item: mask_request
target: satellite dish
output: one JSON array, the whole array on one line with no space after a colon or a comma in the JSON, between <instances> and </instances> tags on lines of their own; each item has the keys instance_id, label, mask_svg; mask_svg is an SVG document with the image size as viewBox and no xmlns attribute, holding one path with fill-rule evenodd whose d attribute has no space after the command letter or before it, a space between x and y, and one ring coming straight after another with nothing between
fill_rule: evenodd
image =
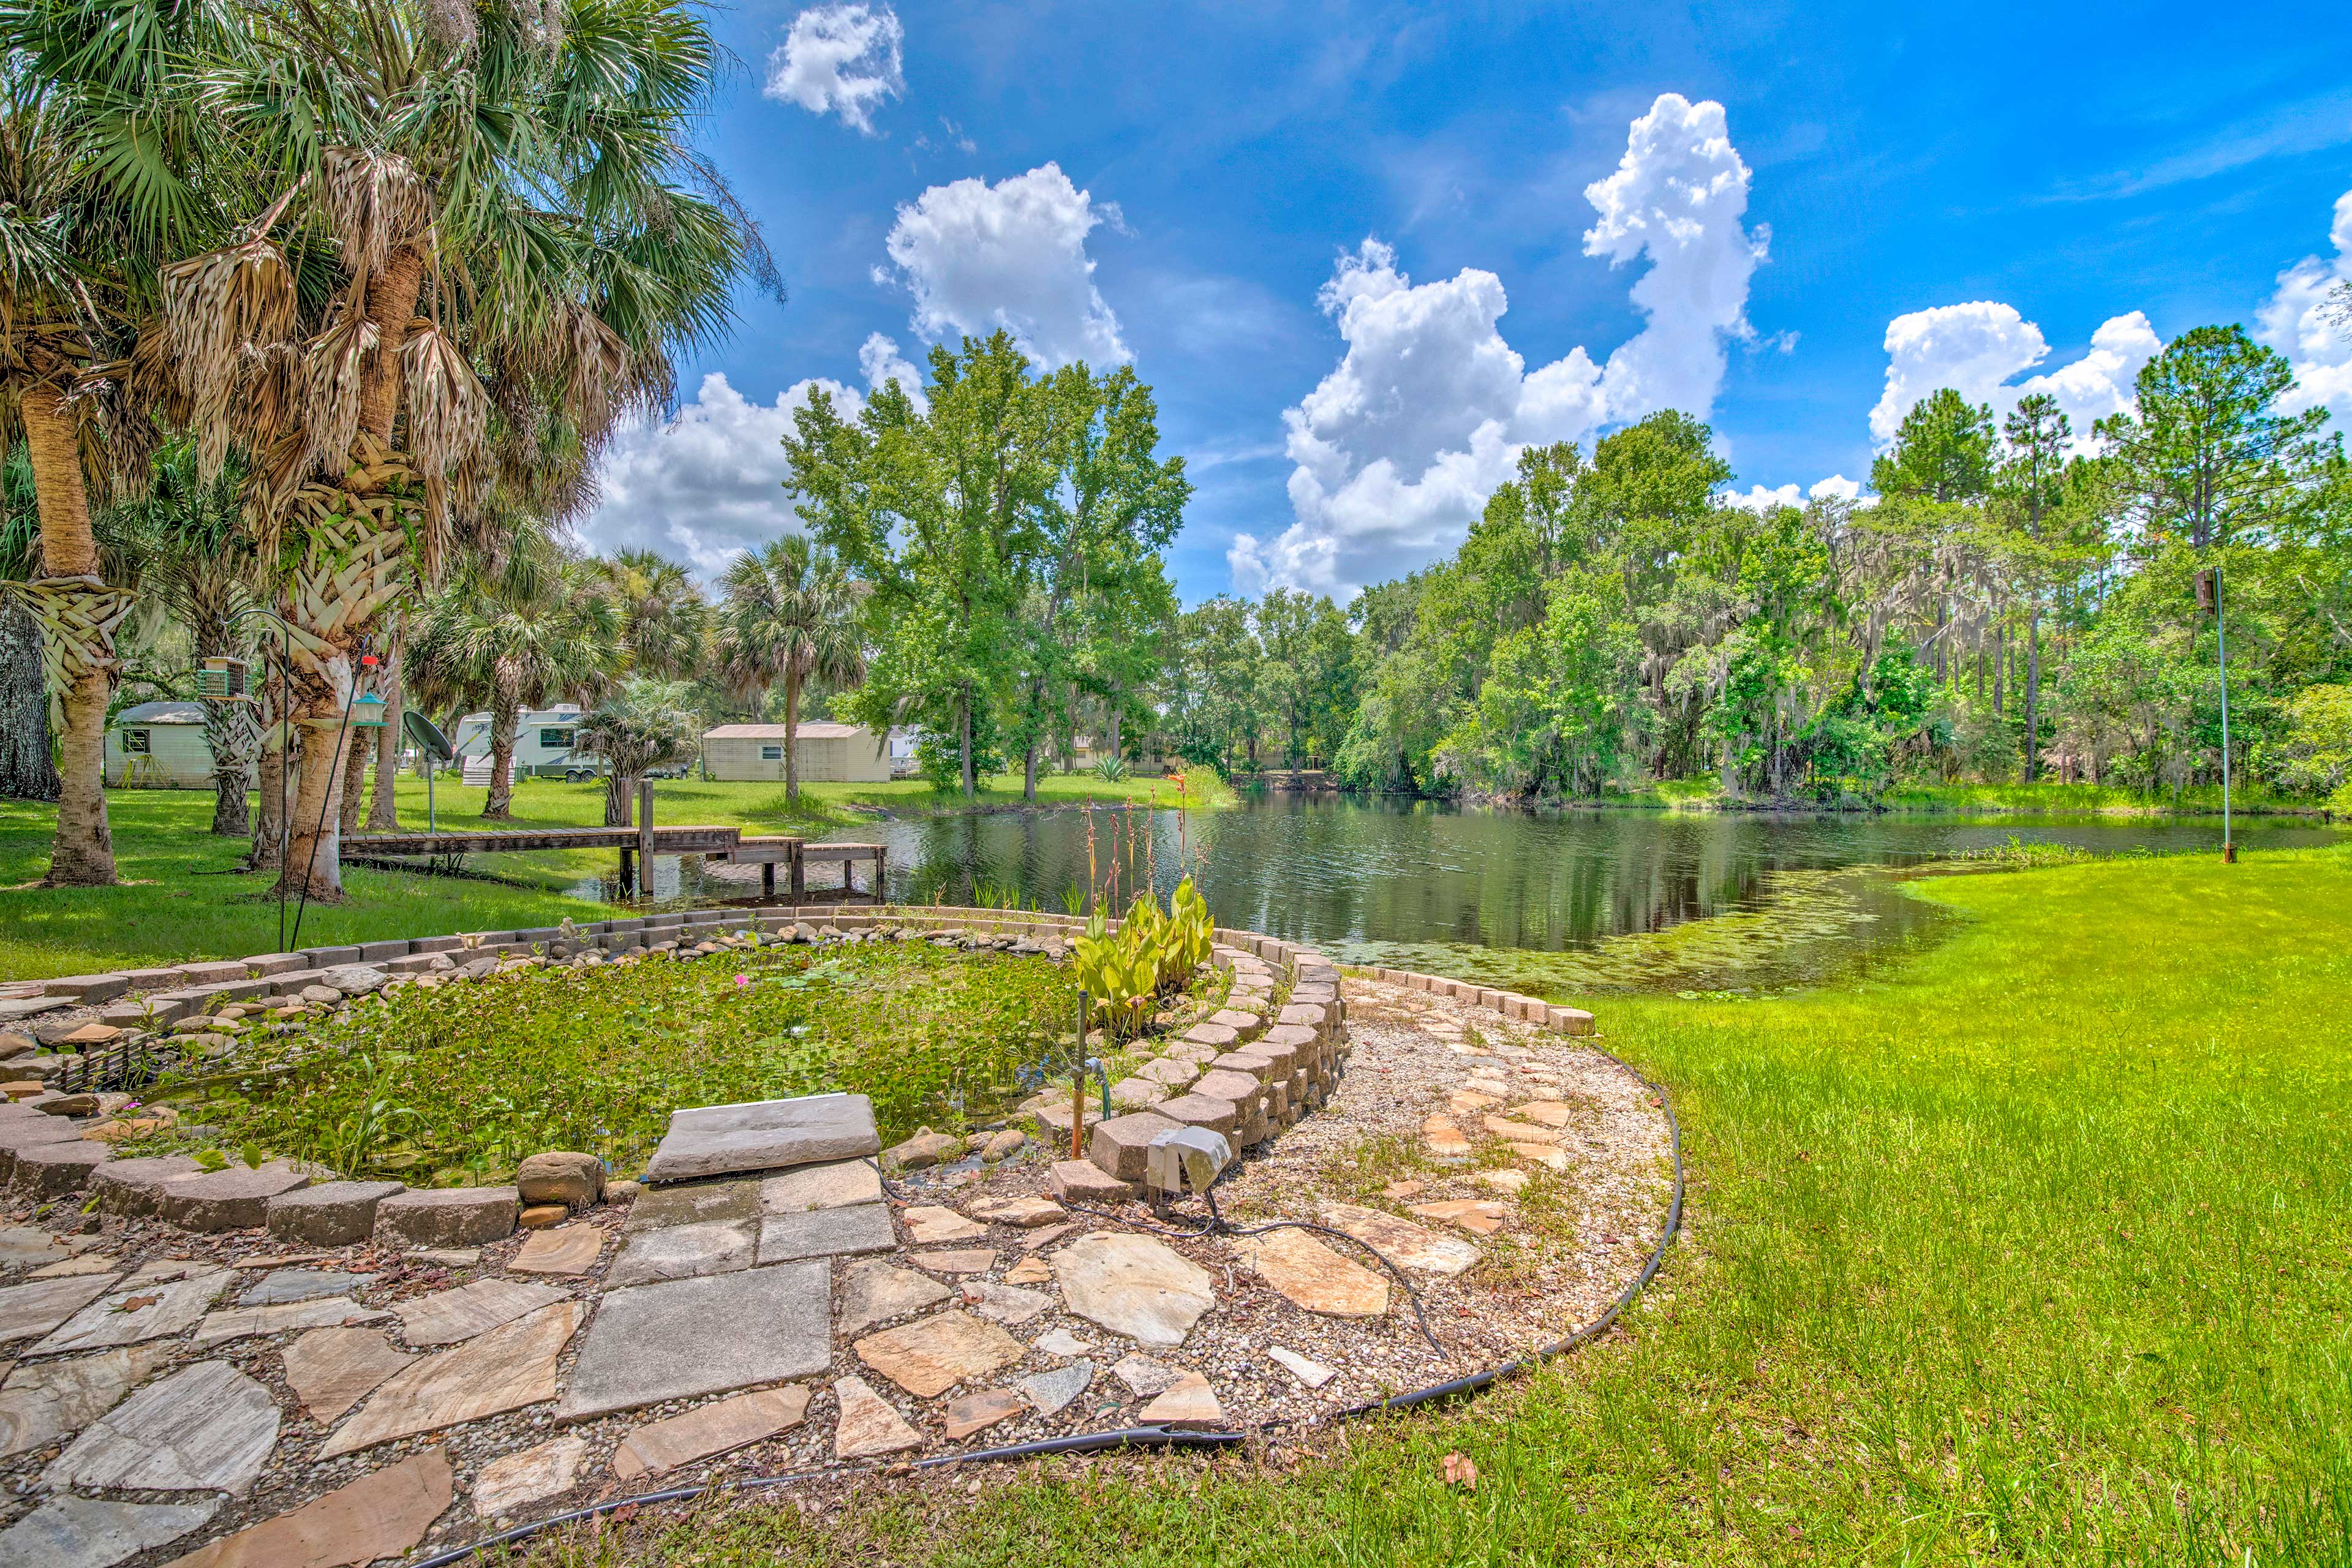
<instances>
[{"instance_id":1,"label":"satellite dish","mask_svg":"<svg viewBox=\"0 0 2352 1568\"><path fill-rule=\"evenodd\" d=\"M454 748L441 731L420 711L411 707L404 711L403 727L408 738L436 763L446 764L455 759Z\"/></svg>"}]
</instances>

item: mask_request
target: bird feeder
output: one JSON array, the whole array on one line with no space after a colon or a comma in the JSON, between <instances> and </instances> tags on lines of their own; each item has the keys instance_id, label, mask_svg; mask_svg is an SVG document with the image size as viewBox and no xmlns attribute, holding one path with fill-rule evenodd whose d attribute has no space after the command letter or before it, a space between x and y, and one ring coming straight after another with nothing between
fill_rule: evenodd
<instances>
[{"instance_id":1,"label":"bird feeder","mask_svg":"<svg viewBox=\"0 0 2352 1568\"><path fill-rule=\"evenodd\" d=\"M229 702L252 700L248 684L248 666L246 660L226 657L205 658L196 672L196 693L200 700L210 701Z\"/></svg>"},{"instance_id":2,"label":"bird feeder","mask_svg":"<svg viewBox=\"0 0 2352 1568\"><path fill-rule=\"evenodd\" d=\"M353 728L367 729L384 728L387 703L383 697L371 693L359 696L352 702L350 725Z\"/></svg>"}]
</instances>

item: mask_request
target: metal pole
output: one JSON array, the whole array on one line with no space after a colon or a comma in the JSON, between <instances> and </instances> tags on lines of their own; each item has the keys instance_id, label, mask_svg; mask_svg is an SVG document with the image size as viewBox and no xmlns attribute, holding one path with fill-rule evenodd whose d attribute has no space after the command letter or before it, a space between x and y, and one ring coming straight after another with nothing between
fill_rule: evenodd
<instances>
[{"instance_id":1,"label":"metal pole","mask_svg":"<svg viewBox=\"0 0 2352 1568\"><path fill-rule=\"evenodd\" d=\"M2236 858L2231 830L2231 766L2227 678L2225 616L2221 572L2217 566L2213 571L2214 601L2217 622L2217 647L2221 686L2221 758L2224 827L2223 857L2225 863L2234 863Z\"/></svg>"}]
</instances>

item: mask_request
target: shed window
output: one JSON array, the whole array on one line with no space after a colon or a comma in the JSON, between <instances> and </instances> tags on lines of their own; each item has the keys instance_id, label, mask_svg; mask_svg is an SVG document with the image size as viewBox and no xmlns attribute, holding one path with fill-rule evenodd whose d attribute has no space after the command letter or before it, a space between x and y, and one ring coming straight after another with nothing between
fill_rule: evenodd
<instances>
[{"instance_id":1,"label":"shed window","mask_svg":"<svg viewBox=\"0 0 2352 1568\"><path fill-rule=\"evenodd\" d=\"M146 729L127 729L123 733L123 749L127 754L145 755L151 753L151 731Z\"/></svg>"},{"instance_id":2,"label":"shed window","mask_svg":"<svg viewBox=\"0 0 2352 1568\"><path fill-rule=\"evenodd\" d=\"M542 750L562 750L572 748L574 744L574 730L570 727L547 727L540 729L539 744Z\"/></svg>"},{"instance_id":3,"label":"shed window","mask_svg":"<svg viewBox=\"0 0 2352 1568\"><path fill-rule=\"evenodd\" d=\"M782 760L782 746L763 744L761 748L761 760L772 762Z\"/></svg>"}]
</instances>

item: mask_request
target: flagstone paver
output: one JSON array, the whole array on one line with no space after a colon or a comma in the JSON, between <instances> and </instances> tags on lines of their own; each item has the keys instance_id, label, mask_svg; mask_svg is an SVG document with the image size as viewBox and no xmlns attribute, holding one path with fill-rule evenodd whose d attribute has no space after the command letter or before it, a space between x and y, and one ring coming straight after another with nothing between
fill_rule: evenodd
<instances>
[{"instance_id":1,"label":"flagstone paver","mask_svg":"<svg viewBox=\"0 0 2352 1568\"><path fill-rule=\"evenodd\" d=\"M189 1533L209 1521L222 1504L219 1499L169 1504L119 1502L85 1499L67 1494L50 1498L0 1535L0 1568L107 1568Z\"/></svg>"},{"instance_id":2,"label":"flagstone paver","mask_svg":"<svg viewBox=\"0 0 2352 1568\"><path fill-rule=\"evenodd\" d=\"M757 1258L761 1266L822 1258L871 1254L892 1250L898 1245L887 1205L866 1204L765 1217L761 1224Z\"/></svg>"},{"instance_id":3,"label":"flagstone paver","mask_svg":"<svg viewBox=\"0 0 2352 1568\"><path fill-rule=\"evenodd\" d=\"M573 1421L668 1400L725 1392L824 1373L831 1364L830 1264L817 1260L622 1289L603 1296L557 1415L560 1420ZM714 1337L725 1335L723 1352Z\"/></svg>"},{"instance_id":4,"label":"flagstone paver","mask_svg":"<svg viewBox=\"0 0 2352 1568\"><path fill-rule=\"evenodd\" d=\"M507 1268L509 1272L553 1276L577 1276L591 1270L600 1257L604 1232L597 1226L576 1223L532 1232Z\"/></svg>"},{"instance_id":5,"label":"flagstone paver","mask_svg":"<svg viewBox=\"0 0 2352 1568\"><path fill-rule=\"evenodd\" d=\"M884 1195L878 1170L866 1160L849 1160L806 1166L765 1178L759 1188L761 1212L771 1215L793 1214L881 1201Z\"/></svg>"},{"instance_id":6,"label":"flagstone paver","mask_svg":"<svg viewBox=\"0 0 2352 1568\"><path fill-rule=\"evenodd\" d=\"M922 1436L862 1379L853 1375L841 1378L833 1385L839 1411L834 1448L837 1458L845 1459L872 1458L922 1447Z\"/></svg>"},{"instance_id":7,"label":"flagstone paver","mask_svg":"<svg viewBox=\"0 0 2352 1568\"><path fill-rule=\"evenodd\" d=\"M954 1442L1029 1409L1026 1400L1016 1390L1001 1388L978 1391L950 1400L942 1407L943 1436Z\"/></svg>"},{"instance_id":8,"label":"flagstone paver","mask_svg":"<svg viewBox=\"0 0 2352 1568\"><path fill-rule=\"evenodd\" d=\"M945 1207L931 1205L918 1205L908 1208L902 1215L910 1245L928 1246L980 1238L985 1236L986 1228Z\"/></svg>"},{"instance_id":9,"label":"flagstone paver","mask_svg":"<svg viewBox=\"0 0 2352 1568\"><path fill-rule=\"evenodd\" d=\"M471 1499L476 1514L486 1519L509 1514L527 1504L572 1489L591 1449L586 1440L577 1436L563 1436L485 1464L475 1484Z\"/></svg>"},{"instance_id":10,"label":"flagstone paver","mask_svg":"<svg viewBox=\"0 0 2352 1568\"><path fill-rule=\"evenodd\" d=\"M0 1458L37 1448L78 1431L105 1413L173 1356L173 1346L151 1342L74 1359L28 1363L14 1367L0 1384Z\"/></svg>"},{"instance_id":11,"label":"flagstone paver","mask_svg":"<svg viewBox=\"0 0 2352 1568\"><path fill-rule=\"evenodd\" d=\"M853 1348L859 1360L919 1397L932 1398L960 1383L976 1380L1021 1361L1025 1348L1001 1328L954 1309L857 1340Z\"/></svg>"},{"instance_id":12,"label":"flagstone paver","mask_svg":"<svg viewBox=\"0 0 2352 1568\"><path fill-rule=\"evenodd\" d=\"M997 1253L992 1248L946 1250L907 1255L908 1261L934 1273L955 1275L984 1273L995 1267Z\"/></svg>"},{"instance_id":13,"label":"flagstone paver","mask_svg":"<svg viewBox=\"0 0 2352 1568\"><path fill-rule=\"evenodd\" d=\"M282 1268L271 1270L245 1289L236 1299L238 1306L254 1307L304 1300L319 1297L344 1294L373 1283L373 1277L335 1270L298 1268Z\"/></svg>"},{"instance_id":14,"label":"flagstone paver","mask_svg":"<svg viewBox=\"0 0 2352 1568\"><path fill-rule=\"evenodd\" d=\"M652 1228L629 1235L606 1277L607 1286L619 1287L719 1273L752 1267L758 1247L758 1226L751 1220L705 1222Z\"/></svg>"},{"instance_id":15,"label":"flagstone paver","mask_svg":"<svg viewBox=\"0 0 2352 1568\"><path fill-rule=\"evenodd\" d=\"M1181 1345L1195 1322L1215 1304L1210 1274L1161 1243L1133 1234L1097 1232L1083 1237L1059 1250L1051 1259L1066 1301L1072 1311L1149 1346Z\"/></svg>"},{"instance_id":16,"label":"flagstone paver","mask_svg":"<svg viewBox=\"0 0 2352 1568\"><path fill-rule=\"evenodd\" d=\"M445 1428L553 1398L557 1391L557 1359L579 1325L583 1306L568 1300L551 1305L481 1334L457 1348L425 1357L393 1375L326 1443L319 1457L328 1458L395 1438Z\"/></svg>"},{"instance_id":17,"label":"flagstone paver","mask_svg":"<svg viewBox=\"0 0 2352 1568\"><path fill-rule=\"evenodd\" d=\"M611 1459L614 1475L625 1480L657 1474L777 1436L802 1424L813 1393L806 1384L789 1384L780 1388L759 1390L705 1405L682 1415L636 1428L621 1443Z\"/></svg>"},{"instance_id":18,"label":"flagstone paver","mask_svg":"<svg viewBox=\"0 0 2352 1568\"><path fill-rule=\"evenodd\" d=\"M321 1328L305 1333L284 1348L283 1358L287 1378L314 1421L329 1426L398 1371L421 1358L396 1350L384 1331L367 1328Z\"/></svg>"},{"instance_id":19,"label":"flagstone paver","mask_svg":"<svg viewBox=\"0 0 2352 1568\"><path fill-rule=\"evenodd\" d=\"M1183 1374L1181 1370L1139 1352L1129 1352L1111 1366L1112 1374L1133 1394L1139 1396L1154 1395L1171 1386Z\"/></svg>"},{"instance_id":20,"label":"flagstone paver","mask_svg":"<svg viewBox=\"0 0 2352 1568\"><path fill-rule=\"evenodd\" d=\"M394 1315L387 1311L362 1307L352 1296L281 1303L259 1307L240 1307L207 1314L198 1324L190 1342L198 1349L246 1337L263 1336L321 1327L352 1325L387 1321Z\"/></svg>"},{"instance_id":21,"label":"flagstone paver","mask_svg":"<svg viewBox=\"0 0 2352 1568\"><path fill-rule=\"evenodd\" d=\"M1023 1378L1016 1385L1039 1416L1049 1416L1055 1414L1084 1394L1092 1384L1097 1368L1091 1360L1080 1359L1066 1366Z\"/></svg>"},{"instance_id":22,"label":"flagstone paver","mask_svg":"<svg viewBox=\"0 0 2352 1568\"><path fill-rule=\"evenodd\" d=\"M132 1395L89 1426L42 1475L49 1487L115 1488L146 1490L220 1490L242 1497L258 1479L279 1434L280 1415L268 1389L225 1361L200 1362Z\"/></svg>"},{"instance_id":23,"label":"flagstone paver","mask_svg":"<svg viewBox=\"0 0 2352 1568\"><path fill-rule=\"evenodd\" d=\"M1055 1304L1049 1293L983 1281L964 1285L961 1289L964 1301L982 1316L998 1323L1015 1326L1031 1321Z\"/></svg>"},{"instance_id":24,"label":"flagstone paver","mask_svg":"<svg viewBox=\"0 0 2352 1568\"><path fill-rule=\"evenodd\" d=\"M686 1224L758 1219L761 1215L761 1183L754 1178L702 1182L645 1192L633 1202L624 1227L626 1232Z\"/></svg>"},{"instance_id":25,"label":"flagstone paver","mask_svg":"<svg viewBox=\"0 0 2352 1568\"><path fill-rule=\"evenodd\" d=\"M112 1282L108 1277L81 1277L44 1280L0 1288L0 1343L46 1335L107 1291Z\"/></svg>"},{"instance_id":26,"label":"flagstone paver","mask_svg":"<svg viewBox=\"0 0 2352 1568\"><path fill-rule=\"evenodd\" d=\"M1015 1286L1026 1286L1050 1282L1053 1277L1051 1267L1042 1258L1032 1255L1022 1258L1006 1270L1003 1278L1006 1284Z\"/></svg>"},{"instance_id":27,"label":"flagstone paver","mask_svg":"<svg viewBox=\"0 0 2352 1568\"><path fill-rule=\"evenodd\" d=\"M1389 1302L1388 1280L1343 1256L1310 1234L1296 1228L1273 1230L1246 1243L1246 1254L1255 1270L1286 1299L1308 1311L1342 1318L1369 1318L1385 1314Z\"/></svg>"},{"instance_id":28,"label":"flagstone paver","mask_svg":"<svg viewBox=\"0 0 2352 1568\"><path fill-rule=\"evenodd\" d=\"M842 1270L843 1288L841 1315L835 1326L839 1335L853 1336L874 1325L947 1300L951 1293L947 1286L882 1259L871 1259L845 1264Z\"/></svg>"},{"instance_id":29,"label":"flagstone paver","mask_svg":"<svg viewBox=\"0 0 2352 1568\"><path fill-rule=\"evenodd\" d=\"M70 1251L47 1232L30 1226L0 1226L0 1271L29 1268L58 1262L71 1256Z\"/></svg>"},{"instance_id":30,"label":"flagstone paver","mask_svg":"<svg viewBox=\"0 0 2352 1568\"><path fill-rule=\"evenodd\" d=\"M1162 1426L1178 1430L1207 1430L1224 1425L1224 1415L1221 1404L1205 1376L1198 1373L1186 1373L1145 1405L1137 1417L1139 1424Z\"/></svg>"},{"instance_id":31,"label":"flagstone paver","mask_svg":"<svg viewBox=\"0 0 2352 1568\"><path fill-rule=\"evenodd\" d=\"M1475 1246L1456 1237L1447 1237L1380 1211L1332 1202L1320 1207L1321 1220L1380 1252L1396 1265L1412 1271L1444 1276L1458 1275L1476 1262L1480 1255Z\"/></svg>"},{"instance_id":32,"label":"flagstone paver","mask_svg":"<svg viewBox=\"0 0 2352 1568\"><path fill-rule=\"evenodd\" d=\"M1091 1342L1079 1337L1066 1328L1055 1328L1033 1342L1032 1349L1052 1355L1066 1357L1081 1355L1093 1348Z\"/></svg>"},{"instance_id":33,"label":"flagstone paver","mask_svg":"<svg viewBox=\"0 0 2352 1568\"><path fill-rule=\"evenodd\" d=\"M436 1447L364 1476L287 1513L218 1540L168 1564L166 1568L343 1568L404 1555L419 1542L453 1499L454 1477L446 1449Z\"/></svg>"},{"instance_id":34,"label":"flagstone paver","mask_svg":"<svg viewBox=\"0 0 2352 1568\"><path fill-rule=\"evenodd\" d=\"M1509 1213L1509 1205L1493 1200L1460 1199L1412 1205L1409 1210L1417 1215L1455 1225L1475 1235L1487 1236L1499 1230Z\"/></svg>"},{"instance_id":35,"label":"flagstone paver","mask_svg":"<svg viewBox=\"0 0 2352 1568\"><path fill-rule=\"evenodd\" d=\"M856 1094L828 1094L745 1104L684 1109L673 1112L664 1137L646 1169L647 1180L658 1183L740 1172L769 1171L878 1154L880 1148L869 1098Z\"/></svg>"},{"instance_id":36,"label":"flagstone paver","mask_svg":"<svg viewBox=\"0 0 2352 1568\"><path fill-rule=\"evenodd\" d=\"M27 1355L42 1355L113 1347L181 1333L200 1320L212 1300L233 1278L222 1270L206 1270L178 1280L115 1290L89 1303L29 1349Z\"/></svg>"},{"instance_id":37,"label":"flagstone paver","mask_svg":"<svg viewBox=\"0 0 2352 1568\"><path fill-rule=\"evenodd\" d=\"M425 1349L459 1342L570 1297L569 1289L532 1282L491 1279L401 1302L393 1307L402 1322L401 1337L413 1348Z\"/></svg>"}]
</instances>

